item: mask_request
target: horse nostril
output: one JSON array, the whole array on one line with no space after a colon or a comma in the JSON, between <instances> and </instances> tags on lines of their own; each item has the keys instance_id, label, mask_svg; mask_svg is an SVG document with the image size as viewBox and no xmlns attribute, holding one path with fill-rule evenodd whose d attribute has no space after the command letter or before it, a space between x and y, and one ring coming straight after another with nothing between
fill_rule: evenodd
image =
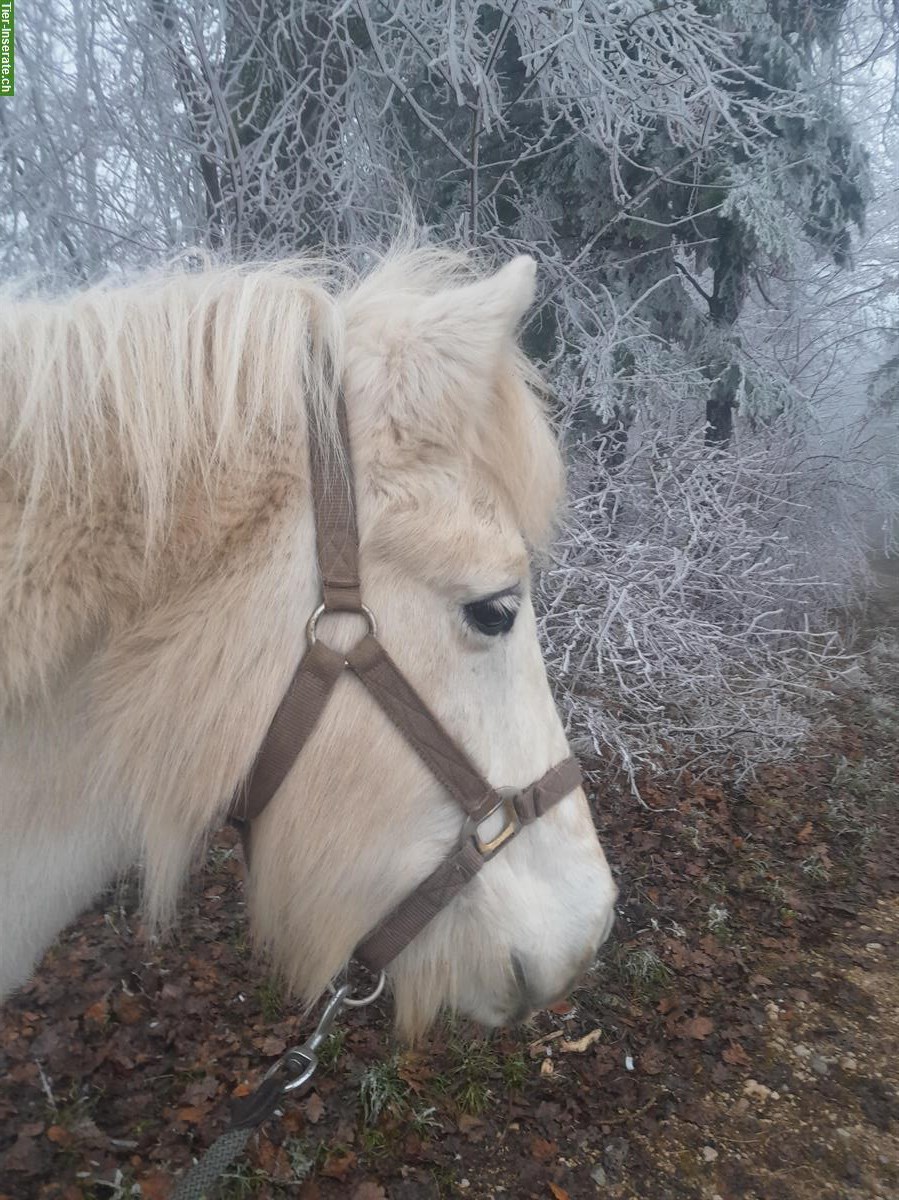
<instances>
[{"instance_id":1,"label":"horse nostril","mask_svg":"<svg viewBox=\"0 0 899 1200\"><path fill-rule=\"evenodd\" d=\"M513 952L510 956L512 969L518 992L517 1003L512 1014L512 1020L516 1022L523 1021L540 1008L541 1004L532 992L522 959Z\"/></svg>"},{"instance_id":2,"label":"horse nostril","mask_svg":"<svg viewBox=\"0 0 899 1200\"><path fill-rule=\"evenodd\" d=\"M563 986L548 984L548 980L543 980L539 963L533 964L530 976L523 957L514 952L510 952L510 963L517 993L514 998L514 1008L511 1015L512 1021L519 1021L554 1002L567 996L578 985L597 958L600 950L611 932L615 919L614 907L610 907L603 917L598 939L589 951L578 960Z\"/></svg>"},{"instance_id":3,"label":"horse nostril","mask_svg":"<svg viewBox=\"0 0 899 1200\"><path fill-rule=\"evenodd\" d=\"M511 953L511 964L515 980L522 995L526 996L528 992L528 987L527 976L521 959L517 954Z\"/></svg>"},{"instance_id":4,"label":"horse nostril","mask_svg":"<svg viewBox=\"0 0 899 1200\"><path fill-rule=\"evenodd\" d=\"M517 1003L512 1017L513 1021L519 1021L557 1001L567 996L579 981L592 962L596 954L589 954L581 961L576 970L572 973L563 987L539 988L529 979L522 958L512 952L510 959L517 990Z\"/></svg>"}]
</instances>

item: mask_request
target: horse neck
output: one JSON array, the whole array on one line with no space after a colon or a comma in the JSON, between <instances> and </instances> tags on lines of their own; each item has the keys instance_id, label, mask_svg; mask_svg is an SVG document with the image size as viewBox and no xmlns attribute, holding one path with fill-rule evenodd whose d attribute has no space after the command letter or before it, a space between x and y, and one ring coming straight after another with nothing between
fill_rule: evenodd
<instances>
[{"instance_id":1,"label":"horse neck","mask_svg":"<svg viewBox=\"0 0 899 1200\"><path fill-rule=\"evenodd\" d=\"M158 564L152 597L137 604L133 590L143 566L140 542L132 552L130 539L85 522L71 551L63 545L73 526L48 528L42 544L48 559L41 605L28 608L26 587L15 611L0 603L4 644L18 649L30 691L7 670L7 714L0 727L0 994L21 982L50 940L119 873L140 858L145 868L145 891L153 914L168 918L196 848L221 818L265 731L264 727L302 652L305 615L317 593L311 511L293 481L279 503L233 502L219 513L217 532L201 536L184 511Z\"/></svg>"},{"instance_id":2,"label":"horse neck","mask_svg":"<svg viewBox=\"0 0 899 1200\"><path fill-rule=\"evenodd\" d=\"M34 506L23 505L0 475L0 715L28 704L64 671L85 643L134 626L144 612L191 586L271 525L280 510L295 504L303 486L295 475L249 462L242 470L222 474L211 491L201 478L184 480L163 521L147 512L124 481L113 469L107 482L80 496L43 495Z\"/></svg>"},{"instance_id":3,"label":"horse neck","mask_svg":"<svg viewBox=\"0 0 899 1200\"><path fill-rule=\"evenodd\" d=\"M123 826L83 785L89 773L90 739L85 737L87 725L82 684L84 671L75 669L54 691L52 697L5 720L0 728L0 825L4 832L0 842L0 999L24 981L46 946L134 856Z\"/></svg>"}]
</instances>

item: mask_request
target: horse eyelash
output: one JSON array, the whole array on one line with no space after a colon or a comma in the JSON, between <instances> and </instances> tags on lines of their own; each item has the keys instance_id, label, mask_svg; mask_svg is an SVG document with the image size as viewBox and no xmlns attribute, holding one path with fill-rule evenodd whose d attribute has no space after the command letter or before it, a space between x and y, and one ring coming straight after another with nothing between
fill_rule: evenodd
<instances>
[{"instance_id":1,"label":"horse eyelash","mask_svg":"<svg viewBox=\"0 0 899 1200\"><path fill-rule=\"evenodd\" d=\"M511 588L490 596L476 598L466 603L463 607L467 609L476 606L486 606L505 613L517 613L521 605L521 596L517 588Z\"/></svg>"},{"instance_id":2,"label":"horse eyelash","mask_svg":"<svg viewBox=\"0 0 899 1200\"><path fill-rule=\"evenodd\" d=\"M520 608L520 596L516 593L510 593L505 595L501 595L493 598L489 598L479 602L504 613L517 614Z\"/></svg>"},{"instance_id":3,"label":"horse eyelash","mask_svg":"<svg viewBox=\"0 0 899 1200\"><path fill-rule=\"evenodd\" d=\"M521 604L521 594L515 589L510 589L505 592L475 600L463 605L463 617L466 624L482 633L487 632L479 628L478 623L474 617L471 610L475 608L486 608L499 616L517 617Z\"/></svg>"}]
</instances>

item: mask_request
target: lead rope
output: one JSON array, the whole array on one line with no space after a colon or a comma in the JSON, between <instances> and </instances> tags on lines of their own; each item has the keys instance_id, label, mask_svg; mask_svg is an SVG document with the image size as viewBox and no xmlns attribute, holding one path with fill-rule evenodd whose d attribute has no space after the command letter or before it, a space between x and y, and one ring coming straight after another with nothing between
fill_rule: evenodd
<instances>
[{"instance_id":1,"label":"lead rope","mask_svg":"<svg viewBox=\"0 0 899 1200\"><path fill-rule=\"evenodd\" d=\"M374 1002L384 990L386 977L382 971L375 989L365 997L353 998L346 984L335 990L325 1007L314 1031L305 1042L288 1050L270 1067L254 1092L232 1104L230 1125L179 1181L170 1200L210 1200L225 1171L242 1152L253 1133L267 1120L277 1113L280 1103L290 1094L303 1095L310 1086L319 1064L318 1051L328 1036L337 1017L344 1008L364 1007Z\"/></svg>"}]
</instances>

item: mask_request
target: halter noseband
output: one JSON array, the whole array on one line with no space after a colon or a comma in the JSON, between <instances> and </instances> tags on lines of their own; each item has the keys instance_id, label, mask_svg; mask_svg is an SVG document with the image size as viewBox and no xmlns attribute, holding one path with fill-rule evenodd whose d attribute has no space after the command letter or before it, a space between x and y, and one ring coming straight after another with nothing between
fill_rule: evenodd
<instances>
[{"instance_id":1,"label":"halter noseband","mask_svg":"<svg viewBox=\"0 0 899 1200\"><path fill-rule=\"evenodd\" d=\"M322 601L307 623L308 647L266 733L252 768L233 799L230 819L239 827L247 848L250 826L273 798L310 737L339 677L348 668L361 682L424 763L466 813L457 848L371 931L355 950L354 957L375 973L384 969L522 827L537 819L581 784L580 768L572 756L562 761L525 789L494 789L427 706L378 641L375 617L362 602L358 563L358 536L352 479L347 475L351 462L344 394L338 387L336 397L337 428L345 462L341 462L328 437L315 437L310 416L309 445L318 560L322 579ZM364 616L369 630L345 655L328 647L316 637L317 620L324 613L344 612ZM481 836L483 823L500 811L504 818L503 830L488 839Z\"/></svg>"}]
</instances>

